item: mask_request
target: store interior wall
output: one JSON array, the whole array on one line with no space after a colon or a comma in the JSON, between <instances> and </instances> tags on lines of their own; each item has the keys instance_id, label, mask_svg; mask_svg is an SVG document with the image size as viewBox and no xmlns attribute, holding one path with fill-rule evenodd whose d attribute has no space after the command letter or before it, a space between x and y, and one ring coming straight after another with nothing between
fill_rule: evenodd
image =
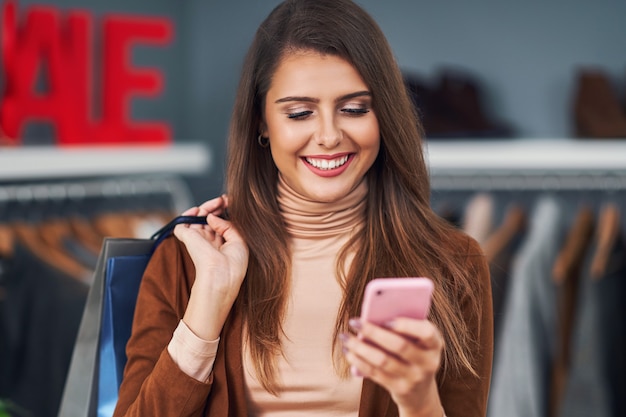
<instances>
[{"instance_id":1,"label":"store interior wall","mask_svg":"<svg viewBox=\"0 0 626 417\"><path fill-rule=\"evenodd\" d=\"M484 90L484 105L489 114L510 124L522 140L540 140L546 138L566 139L572 137L572 119L571 104L576 72L581 67L594 66L606 71L626 101L626 27L624 23L626 3L612 0L558 0L551 2L499 2L495 0L431 2L408 0L360 0L360 4L376 19L387 36L402 69L416 73L426 78L434 78L440 68L454 66L468 71L478 77ZM243 57L258 25L278 0L253 1L155 0L19 0L20 14L31 4L53 5L62 11L77 8L91 10L96 17L112 12L167 16L174 22L175 36L172 44L164 48L137 47L134 51L133 64L158 67L165 75L166 89L157 99L135 99L132 106L133 118L166 120L172 125L175 142L207 142L213 156L211 171L200 177L187 178L198 202L222 192L222 177L228 122ZM28 130L36 137L37 128Z\"/></svg>"}]
</instances>

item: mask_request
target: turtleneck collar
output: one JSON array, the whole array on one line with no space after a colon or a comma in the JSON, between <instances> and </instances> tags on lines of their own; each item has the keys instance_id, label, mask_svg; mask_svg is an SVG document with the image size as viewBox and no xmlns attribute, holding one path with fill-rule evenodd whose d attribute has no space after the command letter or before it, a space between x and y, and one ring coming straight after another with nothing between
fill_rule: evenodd
<instances>
[{"instance_id":1,"label":"turtleneck collar","mask_svg":"<svg viewBox=\"0 0 626 417\"><path fill-rule=\"evenodd\" d=\"M283 178L279 175L277 200L288 231L293 237L306 238L327 237L344 233L351 230L355 230L364 221L366 200L368 189L367 183L364 179L349 194L337 201L330 203L314 201L308 199L299 194L285 182Z\"/></svg>"}]
</instances>

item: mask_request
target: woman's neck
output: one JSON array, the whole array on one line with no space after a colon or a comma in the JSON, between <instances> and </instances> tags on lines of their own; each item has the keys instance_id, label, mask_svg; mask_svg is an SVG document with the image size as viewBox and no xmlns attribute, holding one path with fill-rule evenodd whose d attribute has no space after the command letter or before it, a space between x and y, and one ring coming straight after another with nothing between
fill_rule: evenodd
<instances>
[{"instance_id":1,"label":"woman's neck","mask_svg":"<svg viewBox=\"0 0 626 417\"><path fill-rule=\"evenodd\" d=\"M279 175L277 200L288 231L292 236L305 238L344 232L351 229L362 223L365 215L366 201L368 190L367 182L364 180L345 196L335 202L319 202L308 199L298 193L285 182L283 178Z\"/></svg>"}]
</instances>

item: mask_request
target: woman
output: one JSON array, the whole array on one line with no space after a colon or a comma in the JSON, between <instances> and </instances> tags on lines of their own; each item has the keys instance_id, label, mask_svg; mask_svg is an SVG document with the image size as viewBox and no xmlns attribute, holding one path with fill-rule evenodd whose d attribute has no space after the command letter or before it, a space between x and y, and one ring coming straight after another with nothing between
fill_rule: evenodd
<instances>
[{"instance_id":1,"label":"woman","mask_svg":"<svg viewBox=\"0 0 626 417\"><path fill-rule=\"evenodd\" d=\"M485 416L492 357L491 297L487 266L477 244L436 216L429 206L429 186L418 121L388 43L371 17L349 0L288 0L277 7L260 26L245 60L230 129L226 194L185 212L207 217L208 226L178 226L173 237L165 240L154 255L143 279L136 310L133 333L127 347L128 361L115 415L266 416L330 415L339 416ZM429 320L398 319L383 328L357 320L365 284L375 277L429 276L436 284Z\"/></svg>"}]
</instances>

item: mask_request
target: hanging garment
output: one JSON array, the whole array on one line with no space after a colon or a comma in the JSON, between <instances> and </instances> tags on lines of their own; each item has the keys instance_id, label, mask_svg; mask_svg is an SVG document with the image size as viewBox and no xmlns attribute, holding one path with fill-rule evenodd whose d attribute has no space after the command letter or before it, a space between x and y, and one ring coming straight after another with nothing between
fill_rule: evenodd
<instances>
[{"instance_id":1,"label":"hanging garment","mask_svg":"<svg viewBox=\"0 0 626 417\"><path fill-rule=\"evenodd\" d=\"M553 360L555 340L554 331L557 314L555 304L555 284L550 278L552 266L561 244L565 228L562 202L554 196L544 195L538 199L531 216L528 234L514 262L504 314L499 342L494 351L494 366L488 413L489 417L538 417L546 415L548 405L547 396L549 381L549 371Z\"/></svg>"},{"instance_id":2,"label":"hanging garment","mask_svg":"<svg viewBox=\"0 0 626 417\"><path fill-rule=\"evenodd\" d=\"M513 203L508 206L501 223L487 238L481 246L489 265L492 290L493 315L494 319L494 344L497 345L499 337L506 299L507 289L509 285L512 266L513 262L525 235L526 230L527 216L524 210L520 205Z\"/></svg>"},{"instance_id":3,"label":"hanging garment","mask_svg":"<svg viewBox=\"0 0 626 417\"><path fill-rule=\"evenodd\" d=\"M462 227L463 231L476 240L479 244L483 245L485 241L492 231L493 227L493 221L495 204L493 195L485 192L480 192L473 196L466 205L462 221Z\"/></svg>"},{"instance_id":4,"label":"hanging garment","mask_svg":"<svg viewBox=\"0 0 626 417\"><path fill-rule=\"evenodd\" d=\"M0 300L0 330L0 351L6 356L2 358L2 379L0 398L8 399L34 417L56 417L88 289L87 285L53 268L23 246L17 244L11 261L3 271L2 278L4 296Z\"/></svg>"},{"instance_id":5,"label":"hanging garment","mask_svg":"<svg viewBox=\"0 0 626 417\"><path fill-rule=\"evenodd\" d=\"M590 268L586 269L587 273L582 280L571 345L572 359L559 413L560 417L626 417L626 355L626 317L623 305L626 294L626 246L621 236L616 241L611 251L604 276L595 279L591 274ZM587 257L586 265L590 267L592 255L596 252L598 243L597 238L592 250Z\"/></svg>"},{"instance_id":6,"label":"hanging garment","mask_svg":"<svg viewBox=\"0 0 626 417\"><path fill-rule=\"evenodd\" d=\"M585 255L588 251L594 233L594 214L590 207L582 206L579 210L573 222L570 226L562 247L553 265L551 277L557 286L557 298L558 318L555 330L556 336L556 348L555 359L552 366L549 407L548 417L556 417L567 377L571 360L571 339L574 317L578 302L578 296Z\"/></svg>"}]
</instances>

